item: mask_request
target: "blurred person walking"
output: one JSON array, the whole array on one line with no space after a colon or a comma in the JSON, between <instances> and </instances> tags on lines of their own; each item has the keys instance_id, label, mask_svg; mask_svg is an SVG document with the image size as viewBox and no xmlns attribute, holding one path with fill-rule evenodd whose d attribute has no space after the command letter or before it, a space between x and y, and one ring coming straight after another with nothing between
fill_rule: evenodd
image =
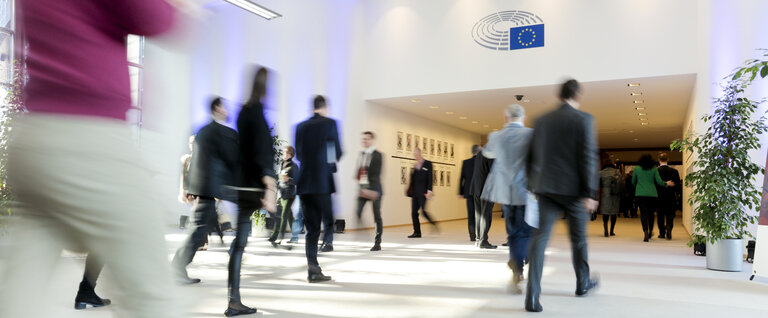
<instances>
[{"instance_id":1,"label":"blurred person walking","mask_svg":"<svg viewBox=\"0 0 768 318\"><path fill-rule=\"evenodd\" d=\"M279 211L277 220L275 220L275 226L272 234L269 239L273 247L279 247L285 234L285 230L287 225L294 222L292 207L294 201L296 197L296 182L298 178L299 168L297 164L293 161L295 154L295 149L291 146L285 146L283 149L283 161L280 169L278 186L279 192ZM286 248L291 249L290 245Z\"/></svg>"},{"instance_id":2,"label":"blurred person walking","mask_svg":"<svg viewBox=\"0 0 768 318\"><path fill-rule=\"evenodd\" d=\"M362 134L362 144L365 149L361 154L357 164L358 168L356 177L359 187L359 192L357 201L357 216L359 221L362 217L362 212L365 205L368 201L372 202L373 215L375 224L375 233L374 246L369 250L374 251L381 251L381 242L383 230L383 222L381 216L381 198L383 191L380 177L382 169L383 159L381 152L377 151L374 145L375 136L373 132L367 131Z\"/></svg>"},{"instance_id":3,"label":"blurred person walking","mask_svg":"<svg viewBox=\"0 0 768 318\"><path fill-rule=\"evenodd\" d=\"M15 120L12 139L9 146L8 177L16 199L12 208L18 218L9 230L14 241L11 257L7 259L0 292L0 317L51 317L45 291L58 290L49 280L63 249L89 252L84 280L95 281L102 263L109 268L118 289L115 294L121 305L112 308L120 317L177 317L170 266L167 262L159 204L148 163L138 150L125 116L131 104L125 37L129 34L156 35L172 27L175 9L163 0L66 1L50 0L22 0L16 2L22 38L28 41L28 61L29 80L25 90L27 113Z\"/></svg>"},{"instance_id":4,"label":"blurred person walking","mask_svg":"<svg viewBox=\"0 0 768 318\"><path fill-rule=\"evenodd\" d=\"M620 209L621 195L624 181L619 171L612 162L606 161L600 173L600 187L601 191L600 200L599 211L602 216L605 237L616 236L614 231ZM609 219L611 224L609 232L608 223Z\"/></svg>"},{"instance_id":5,"label":"blurred person walking","mask_svg":"<svg viewBox=\"0 0 768 318\"><path fill-rule=\"evenodd\" d=\"M423 215L432 225L437 230L436 223L426 210L426 202L432 198L433 180L433 173L432 162L424 158L420 148L416 147L413 152L416 163L410 179L409 186L406 192L406 196L411 197L411 215L414 232L407 238L418 238L422 237L418 211L421 210Z\"/></svg>"}]
</instances>

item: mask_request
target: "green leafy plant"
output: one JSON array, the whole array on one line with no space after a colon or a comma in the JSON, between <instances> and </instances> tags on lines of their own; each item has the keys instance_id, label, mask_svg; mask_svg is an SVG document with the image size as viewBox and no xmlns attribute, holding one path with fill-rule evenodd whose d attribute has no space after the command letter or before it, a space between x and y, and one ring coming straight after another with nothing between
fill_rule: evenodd
<instances>
[{"instance_id":1,"label":"green leafy plant","mask_svg":"<svg viewBox=\"0 0 768 318\"><path fill-rule=\"evenodd\" d=\"M768 60L748 60L743 67L739 68L726 78L723 96L713 99L714 113L703 115L702 120L710 125L704 134L689 134L682 139L676 140L669 146L673 150L678 150L697 154L696 159L692 162L693 170L685 176L685 184L694 188L688 200L694 210L692 221L697 230L688 245L708 242L713 243L725 239L753 237L747 226L756 222L757 216L750 215L748 211L752 210L759 211L761 192L755 181L758 174L764 172L764 168L750 159L749 151L760 148L759 136L767 131L766 119L763 115L758 120L752 119L762 101L754 101L744 96L745 89L751 85L758 75L762 78L768 76ZM766 58L768 50L764 50Z\"/></svg>"}]
</instances>

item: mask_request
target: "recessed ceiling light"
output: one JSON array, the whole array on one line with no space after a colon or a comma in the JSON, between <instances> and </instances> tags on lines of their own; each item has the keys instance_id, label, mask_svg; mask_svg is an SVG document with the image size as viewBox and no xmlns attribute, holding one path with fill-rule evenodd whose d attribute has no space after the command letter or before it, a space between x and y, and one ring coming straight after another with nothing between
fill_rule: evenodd
<instances>
[{"instance_id":1,"label":"recessed ceiling light","mask_svg":"<svg viewBox=\"0 0 768 318\"><path fill-rule=\"evenodd\" d=\"M629 94L632 96L640 96L643 94L640 92L633 92Z\"/></svg>"},{"instance_id":2,"label":"recessed ceiling light","mask_svg":"<svg viewBox=\"0 0 768 318\"><path fill-rule=\"evenodd\" d=\"M453 115L454 113L455 112L451 112L449 111L450 112L445 112L446 115Z\"/></svg>"},{"instance_id":3,"label":"recessed ceiling light","mask_svg":"<svg viewBox=\"0 0 768 318\"><path fill-rule=\"evenodd\" d=\"M634 141L637 142L640 140L636 138L635 137Z\"/></svg>"},{"instance_id":4,"label":"recessed ceiling light","mask_svg":"<svg viewBox=\"0 0 768 318\"><path fill-rule=\"evenodd\" d=\"M645 118L639 118L640 121L646 121L649 119Z\"/></svg>"},{"instance_id":5,"label":"recessed ceiling light","mask_svg":"<svg viewBox=\"0 0 768 318\"><path fill-rule=\"evenodd\" d=\"M478 124L480 122L476 121L473 121L470 123L474 124Z\"/></svg>"},{"instance_id":6,"label":"recessed ceiling light","mask_svg":"<svg viewBox=\"0 0 768 318\"><path fill-rule=\"evenodd\" d=\"M630 130L629 133L634 133L634 131L632 130Z\"/></svg>"},{"instance_id":7,"label":"recessed ceiling light","mask_svg":"<svg viewBox=\"0 0 768 318\"><path fill-rule=\"evenodd\" d=\"M485 125L482 127L488 128L489 126L490 125Z\"/></svg>"},{"instance_id":8,"label":"recessed ceiling light","mask_svg":"<svg viewBox=\"0 0 768 318\"><path fill-rule=\"evenodd\" d=\"M638 83L629 83L628 86L631 87L636 87L641 85Z\"/></svg>"},{"instance_id":9,"label":"recessed ceiling light","mask_svg":"<svg viewBox=\"0 0 768 318\"><path fill-rule=\"evenodd\" d=\"M610 157L615 157L615 155L613 154L611 154Z\"/></svg>"},{"instance_id":10,"label":"recessed ceiling light","mask_svg":"<svg viewBox=\"0 0 768 318\"><path fill-rule=\"evenodd\" d=\"M431 109L438 109L439 107L440 106L435 106L433 105L428 107Z\"/></svg>"},{"instance_id":11,"label":"recessed ceiling light","mask_svg":"<svg viewBox=\"0 0 768 318\"><path fill-rule=\"evenodd\" d=\"M650 123L644 122L642 122L641 125L645 126L649 124Z\"/></svg>"},{"instance_id":12,"label":"recessed ceiling light","mask_svg":"<svg viewBox=\"0 0 768 318\"><path fill-rule=\"evenodd\" d=\"M466 116L462 116L460 117L459 118L459 119L464 120L468 119L467 118Z\"/></svg>"},{"instance_id":13,"label":"recessed ceiling light","mask_svg":"<svg viewBox=\"0 0 768 318\"><path fill-rule=\"evenodd\" d=\"M528 99L524 99L523 102L526 103L530 102L530 100Z\"/></svg>"},{"instance_id":14,"label":"recessed ceiling light","mask_svg":"<svg viewBox=\"0 0 768 318\"><path fill-rule=\"evenodd\" d=\"M639 116L647 116L647 113L638 113Z\"/></svg>"},{"instance_id":15,"label":"recessed ceiling light","mask_svg":"<svg viewBox=\"0 0 768 318\"><path fill-rule=\"evenodd\" d=\"M644 100L634 100L633 103L636 104L644 103Z\"/></svg>"},{"instance_id":16,"label":"recessed ceiling light","mask_svg":"<svg viewBox=\"0 0 768 318\"><path fill-rule=\"evenodd\" d=\"M636 107L635 109L639 111L641 110L645 110L647 108L643 107Z\"/></svg>"},{"instance_id":17,"label":"recessed ceiling light","mask_svg":"<svg viewBox=\"0 0 768 318\"><path fill-rule=\"evenodd\" d=\"M420 99L412 99L411 102L416 103L422 102L422 100Z\"/></svg>"}]
</instances>

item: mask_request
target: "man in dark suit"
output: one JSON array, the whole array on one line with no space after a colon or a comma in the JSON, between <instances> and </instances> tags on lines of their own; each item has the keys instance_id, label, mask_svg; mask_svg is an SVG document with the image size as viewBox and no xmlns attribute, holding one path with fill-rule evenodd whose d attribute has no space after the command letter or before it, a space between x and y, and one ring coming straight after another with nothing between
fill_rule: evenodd
<instances>
[{"instance_id":1,"label":"man in dark suit","mask_svg":"<svg viewBox=\"0 0 768 318\"><path fill-rule=\"evenodd\" d=\"M658 155L660 166L657 171L664 182L671 181L676 185L672 187L657 187L658 197L658 216L659 238L665 238L671 241L672 231L674 224L674 220L677 209L678 195L681 191L683 185L677 170L668 166L668 156L665 152Z\"/></svg>"},{"instance_id":2,"label":"man in dark suit","mask_svg":"<svg viewBox=\"0 0 768 318\"><path fill-rule=\"evenodd\" d=\"M414 232L407 238L420 238L422 235L418 212L421 210L425 218L437 229L436 223L426 211L426 201L432 198L433 180L433 170L432 163L422 156L421 148L414 148L414 156L416 163L410 181L407 195L411 197L412 205L412 213L411 213Z\"/></svg>"},{"instance_id":3,"label":"man in dark suit","mask_svg":"<svg viewBox=\"0 0 768 318\"><path fill-rule=\"evenodd\" d=\"M476 241L475 214L474 198L470 194L470 187L473 177L475 156L483 149L478 145L472 145L472 157L463 161L459 186L459 195L465 199L467 207L468 228L470 239L472 242Z\"/></svg>"},{"instance_id":4,"label":"man in dark suit","mask_svg":"<svg viewBox=\"0 0 768 318\"><path fill-rule=\"evenodd\" d=\"M190 165L189 179L189 193L197 197L197 202L194 209L195 221L195 229L183 246L176 253L172 262L179 275L178 280L183 283L199 283L199 279L188 278L186 267L193 259L198 248L202 246L210 230L217 225L216 198L233 201L236 199L228 191L224 191L224 187L236 185L235 177L238 173L239 152L238 143L238 136L235 130L224 125L227 118L227 112L220 98L214 98L211 104L210 108L213 119L209 124L200 129L195 138L195 143Z\"/></svg>"},{"instance_id":5,"label":"man in dark suit","mask_svg":"<svg viewBox=\"0 0 768 318\"><path fill-rule=\"evenodd\" d=\"M494 249L498 247L489 243L488 238L488 233L490 229L492 221L492 211L494 203L481 198L485 186L486 180L490 172L494 160L483 156L481 151L477 153L474 160L473 175L470 186L469 195L473 196L475 211L475 217L476 223L475 230L477 242L475 246L485 249Z\"/></svg>"},{"instance_id":6,"label":"man in dark suit","mask_svg":"<svg viewBox=\"0 0 768 318\"><path fill-rule=\"evenodd\" d=\"M311 283L331 280L330 276L324 276L317 260L318 245L321 223L325 224L322 251L333 251L333 214L331 198L331 194L335 192L335 187L333 175L337 170L336 165L342 154L336 121L327 117L328 111L327 105L323 96L316 96L313 102L314 116L299 124L296 129L296 155L301 164L297 184L297 193L299 194L304 215L304 223L307 228L306 241L306 255L308 263L308 281Z\"/></svg>"},{"instance_id":7,"label":"man in dark suit","mask_svg":"<svg viewBox=\"0 0 768 318\"><path fill-rule=\"evenodd\" d=\"M376 235L374 245L370 251L377 251L381 250L381 239L383 231L383 225L381 215L381 196L383 193L380 177L382 169L382 162L383 160L381 152L377 151L374 145L375 136L373 132L367 131L362 134L362 144L365 149L361 154L358 161L356 179L360 188L360 193L358 197L357 218L361 219L363 208L368 201L372 201Z\"/></svg>"},{"instance_id":8,"label":"man in dark suit","mask_svg":"<svg viewBox=\"0 0 768 318\"><path fill-rule=\"evenodd\" d=\"M575 296L585 296L598 285L598 280L590 278L586 237L587 211L592 212L597 208L598 182L598 150L596 140L593 116L578 110L581 96L579 84L576 80L570 79L563 84L559 96L563 103L559 108L539 118L535 123L529 160L529 190L536 194L539 202L539 227L533 230L529 256L529 269L525 307L526 311L539 312L543 310L539 300L545 249L554 223L565 212L569 228L572 251L572 260L577 280Z\"/></svg>"}]
</instances>

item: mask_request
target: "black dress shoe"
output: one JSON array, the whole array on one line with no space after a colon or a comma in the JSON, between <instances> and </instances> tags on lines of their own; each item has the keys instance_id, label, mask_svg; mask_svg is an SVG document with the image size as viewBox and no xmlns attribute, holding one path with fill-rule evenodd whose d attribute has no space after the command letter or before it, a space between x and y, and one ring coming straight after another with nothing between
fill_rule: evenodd
<instances>
[{"instance_id":1,"label":"black dress shoe","mask_svg":"<svg viewBox=\"0 0 768 318\"><path fill-rule=\"evenodd\" d=\"M330 252L334 250L333 247L333 245L331 244L324 243L321 248L320 251L321 252Z\"/></svg>"},{"instance_id":2,"label":"black dress shoe","mask_svg":"<svg viewBox=\"0 0 768 318\"><path fill-rule=\"evenodd\" d=\"M543 308L540 303L536 302L538 303L532 305L526 304L525 306L525 310L528 312L542 312L543 310Z\"/></svg>"},{"instance_id":3,"label":"black dress shoe","mask_svg":"<svg viewBox=\"0 0 768 318\"><path fill-rule=\"evenodd\" d=\"M470 238L471 243L472 242L475 242L477 240L474 238Z\"/></svg>"},{"instance_id":4,"label":"black dress shoe","mask_svg":"<svg viewBox=\"0 0 768 318\"><path fill-rule=\"evenodd\" d=\"M409 234L408 238L421 238L421 234L419 233L414 233L410 235Z\"/></svg>"},{"instance_id":5,"label":"black dress shoe","mask_svg":"<svg viewBox=\"0 0 768 318\"><path fill-rule=\"evenodd\" d=\"M666 236L666 240L671 240L672 238L671 232L667 232Z\"/></svg>"},{"instance_id":6,"label":"black dress shoe","mask_svg":"<svg viewBox=\"0 0 768 318\"><path fill-rule=\"evenodd\" d=\"M331 276L327 276L322 273L312 273L308 275L308 282L311 283L315 283L329 281L333 278Z\"/></svg>"},{"instance_id":7,"label":"black dress shoe","mask_svg":"<svg viewBox=\"0 0 768 318\"><path fill-rule=\"evenodd\" d=\"M650 236L648 232L646 232L644 233L644 237L643 241L645 242L649 242L649 240Z\"/></svg>"},{"instance_id":8,"label":"black dress shoe","mask_svg":"<svg viewBox=\"0 0 768 318\"><path fill-rule=\"evenodd\" d=\"M372 251L380 251L381 249L381 248L380 244L376 244L369 250Z\"/></svg>"},{"instance_id":9,"label":"black dress shoe","mask_svg":"<svg viewBox=\"0 0 768 318\"><path fill-rule=\"evenodd\" d=\"M176 280L177 283L181 285L187 285L199 283L201 282L201 280L197 278L183 277L177 277Z\"/></svg>"},{"instance_id":10,"label":"black dress shoe","mask_svg":"<svg viewBox=\"0 0 768 318\"><path fill-rule=\"evenodd\" d=\"M503 243L502 246L506 246L504 247L508 246L508 243Z\"/></svg>"},{"instance_id":11,"label":"black dress shoe","mask_svg":"<svg viewBox=\"0 0 768 318\"><path fill-rule=\"evenodd\" d=\"M599 279L595 278L591 278L588 283L586 287L582 289L577 289L575 293L577 297L583 297L587 296L596 289L599 285Z\"/></svg>"},{"instance_id":12,"label":"black dress shoe","mask_svg":"<svg viewBox=\"0 0 768 318\"><path fill-rule=\"evenodd\" d=\"M230 303L227 309L224 313L225 316L230 317L234 316L243 315L253 314L257 312L257 308L251 308L246 306L241 303L237 302L238 303Z\"/></svg>"},{"instance_id":13,"label":"black dress shoe","mask_svg":"<svg viewBox=\"0 0 768 318\"><path fill-rule=\"evenodd\" d=\"M484 241L480 243L479 248L484 249L495 249L498 247L495 245L493 245L486 241Z\"/></svg>"},{"instance_id":14,"label":"black dress shoe","mask_svg":"<svg viewBox=\"0 0 768 318\"><path fill-rule=\"evenodd\" d=\"M665 238L665 234L664 233L660 233L662 234L659 234L658 238L663 239Z\"/></svg>"},{"instance_id":15,"label":"black dress shoe","mask_svg":"<svg viewBox=\"0 0 768 318\"><path fill-rule=\"evenodd\" d=\"M610 236L615 236L616 235L613 231L612 233L611 231Z\"/></svg>"}]
</instances>

